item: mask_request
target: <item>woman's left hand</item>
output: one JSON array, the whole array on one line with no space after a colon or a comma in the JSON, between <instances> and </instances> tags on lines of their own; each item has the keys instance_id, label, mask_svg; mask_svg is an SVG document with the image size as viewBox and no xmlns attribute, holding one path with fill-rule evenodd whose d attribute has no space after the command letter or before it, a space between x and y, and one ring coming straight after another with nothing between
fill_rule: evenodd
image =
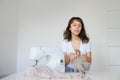
<instances>
[{"instance_id":1,"label":"woman's left hand","mask_svg":"<svg viewBox=\"0 0 120 80\"><path fill-rule=\"evenodd\" d=\"M85 54L81 54L80 57L85 60L86 60L86 56L88 55Z\"/></svg>"},{"instance_id":2,"label":"woman's left hand","mask_svg":"<svg viewBox=\"0 0 120 80\"><path fill-rule=\"evenodd\" d=\"M86 61L91 64L91 58L92 60L91 56L91 52L86 53L88 54L81 54L80 57Z\"/></svg>"}]
</instances>

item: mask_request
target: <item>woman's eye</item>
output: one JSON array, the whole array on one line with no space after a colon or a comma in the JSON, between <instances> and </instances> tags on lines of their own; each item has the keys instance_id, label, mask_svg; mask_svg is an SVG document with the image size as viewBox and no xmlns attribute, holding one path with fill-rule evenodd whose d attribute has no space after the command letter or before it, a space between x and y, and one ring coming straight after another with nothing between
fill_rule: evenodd
<instances>
[{"instance_id":1,"label":"woman's eye","mask_svg":"<svg viewBox=\"0 0 120 80\"><path fill-rule=\"evenodd\" d=\"M72 25L75 26L77 25Z\"/></svg>"},{"instance_id":2,"label":"woman's eye","mask_svg":"<svg viewBox=\"0 0 120 80\"><path fill-rule=\"evenodd\" d=\"M78 27L81 27L81 25L78 25Z\"/></svg>"}]
</instances>

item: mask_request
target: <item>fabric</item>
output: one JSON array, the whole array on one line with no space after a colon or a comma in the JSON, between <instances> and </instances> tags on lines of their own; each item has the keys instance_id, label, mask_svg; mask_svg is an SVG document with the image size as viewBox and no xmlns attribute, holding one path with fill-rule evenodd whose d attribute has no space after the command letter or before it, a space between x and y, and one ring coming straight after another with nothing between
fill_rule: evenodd
<instances>
[{"instance_id":1,"label":"fabric","mask_svg":"<svg viewBox=\"0 0 120 80\"><path fill-rule=\"evenodd\" d=\"M86 74L87 71L89 71L91 64L89 63L85 60L78 56L79 57L77 57L73 60L74 68L74 72L81 72L82 74Z\"/></svg>"},{"instance_id":2,"label":"fabric","mask_svg":"<svg viewBox=\"0 0 120 80\"><path fill-rule=\"evenodd\" d=\"M33 67L31 66L26 69L25 70L24 76L32 77L36 78L34 77L45 79L46 80L47 79L51 79L58 80L59 78L59 80L63 79L68 80L77 80L75 79L80 80L81 80L82 75L79 73L67 73L59 72L50 68L47 66L35 66Z\"/></svg>"},{"instance_id":3,"label":"fabric","mask_svg":"<svg viewBox=\"0 0 120 80\"><path fill-rule=\"evenodd\" d=\"M61 45L62 51L68 53L66 54L75 53L74 49L73 49L71 41L65 40L64 39ZM90 51L91 51L91 46L90 41L87 43L81 43L80 45L80 49L79 49L81 53L81 54L85 54ZM73 62L71 62L66 66L69 67L74 68Z\"/></svg>"}]
</instances>

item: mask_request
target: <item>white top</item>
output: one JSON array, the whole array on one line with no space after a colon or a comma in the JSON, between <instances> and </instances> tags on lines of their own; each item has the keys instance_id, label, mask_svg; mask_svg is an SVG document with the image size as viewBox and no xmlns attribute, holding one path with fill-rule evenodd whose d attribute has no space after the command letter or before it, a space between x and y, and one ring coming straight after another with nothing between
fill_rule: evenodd
<instances>
[{"instance_id":1,"label":"white top","mask_svg":"<svg viewBox=\"0 0 120 80\"><path fill-rule=\"evenodd\" d=\"M65 40L64 39L61 46L64 53L65 51L67 54L74 53L75 53L74 49L73 49L71 41ZM86 54L86 53L91 51L91 46L90 41L87 43L80 43L80 49L79 49L81 53L82 54ZM73 63L71 62L66 66L73 68L74 68Z\"/></svg>"}]
</instances>

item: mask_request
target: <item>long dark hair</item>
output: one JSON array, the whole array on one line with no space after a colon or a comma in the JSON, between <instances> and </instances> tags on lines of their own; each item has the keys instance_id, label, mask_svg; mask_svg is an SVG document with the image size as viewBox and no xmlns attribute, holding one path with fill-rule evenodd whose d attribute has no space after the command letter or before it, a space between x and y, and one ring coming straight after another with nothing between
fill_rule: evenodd
<instances>
[{"instance_id":1,"label":"long dark hair","mask_svg":"<svg viewBox=\"0 0 120 80\"><path fill-rule=\"evenodd\" d=\"M82 41L83 43L87 43L89 40L89 38L87 37L84 25L83 20L79 17L72 17L69 21L65 31L63 35L64 39L68 39L66 40L70 41L72 36L71 35L71 31L68 29L72 26L71 25L75 19L76 20L78 21L82 24L82 28L80 34L78 35Z\"/></svg>"}]
</instances>

